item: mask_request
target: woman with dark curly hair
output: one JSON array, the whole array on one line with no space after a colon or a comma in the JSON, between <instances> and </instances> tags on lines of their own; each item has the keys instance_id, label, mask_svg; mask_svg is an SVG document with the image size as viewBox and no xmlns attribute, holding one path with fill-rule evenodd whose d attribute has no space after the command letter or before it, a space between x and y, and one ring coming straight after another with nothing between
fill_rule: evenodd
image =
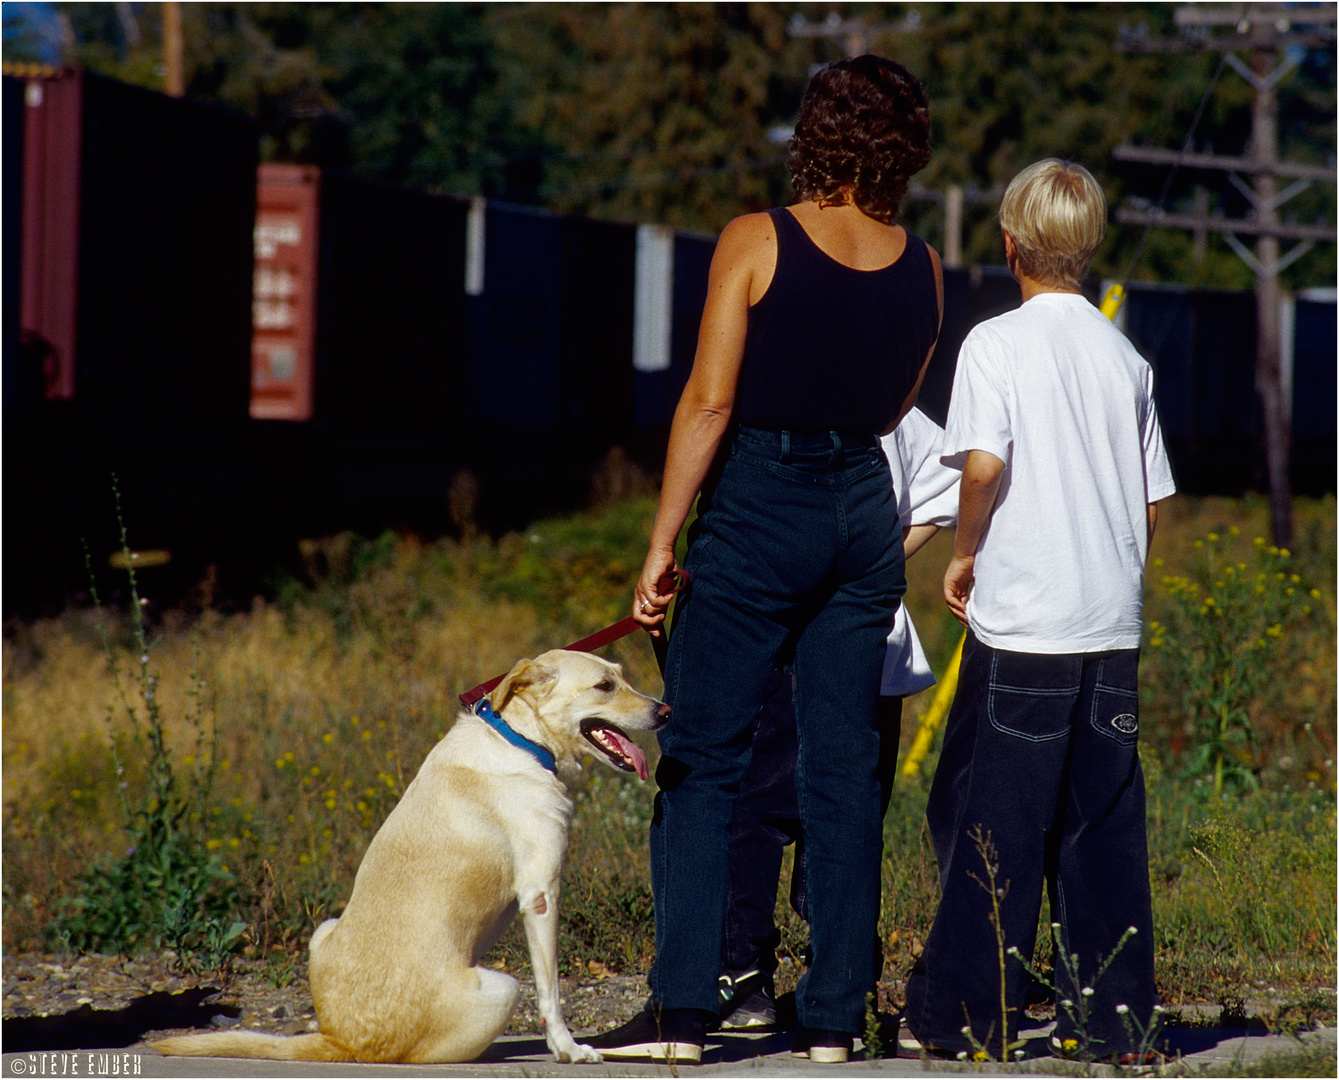
<instances>
[{"instance_id":1,"label":"woman with dark curly hair","mask_svg":"<svg viewBox=\"0 0 1339 1080\"><path fill-rule=\"evenodd\" d=\"M880 435L893 430L912 405L939 331L943 279L937 253L893 220L910 176L929 161L929 119L924 90L903 67L883 58L864 56L833 64L815 75L802 103L788 161L799 203L735 219L723 230L713 257L695 361L672 424L663 485L647 557L634 596L634 617L658 635L671 597L658 584L676 566L675 541L697 499L686 564L692 583L677 604L664 677L673 715L660 737L659 789L650 837L657 949L647 1010L621 1028L589 1041L607 1057L699 1061L709 1023L715 1022L728 886L728 850L733 801L750 760L752 723L780 658L791 659L800 752L795 779L806 845L812 964L798 987L796 1052L817 1061L844 1061L863 1022L880 901L882 830L876 713L886 640L905 585L901 525Z\"/></svg>"},{"instance_id":2,"label":"woman with dark curly hair","mask_svg":"<svg viewBox=\"0 0 1339 1080\"><path fill-rule=\"evenodd\" d=\"M865 215L892 226L911 176L923 169L930 161L928 108L922 86L899 65L868 56L835 64L819 72L803 101L786 162L798 198L817 201L823 207L843 205L847 193Z\"/></svg>"}]
</instances>

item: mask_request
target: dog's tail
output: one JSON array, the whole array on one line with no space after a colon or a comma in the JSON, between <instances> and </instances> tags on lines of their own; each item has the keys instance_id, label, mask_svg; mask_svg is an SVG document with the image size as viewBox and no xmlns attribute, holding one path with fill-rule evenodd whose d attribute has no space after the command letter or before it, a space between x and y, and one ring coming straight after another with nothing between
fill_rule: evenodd
<instances>
[{"instance_id":1,"label":"dog's tail","mask_svg":"<svg viewBox=\"0 0 1339 1080\"><path fill-rule=\"evenodd\" d=\"M281 1036L248 1031L233 1031L168 1037L150 1042L153 1048L166 1055L183 1056L331 1062L350 1062L357 1060L348 1048L321 1033Z\"/></svg>"}]
</instances>

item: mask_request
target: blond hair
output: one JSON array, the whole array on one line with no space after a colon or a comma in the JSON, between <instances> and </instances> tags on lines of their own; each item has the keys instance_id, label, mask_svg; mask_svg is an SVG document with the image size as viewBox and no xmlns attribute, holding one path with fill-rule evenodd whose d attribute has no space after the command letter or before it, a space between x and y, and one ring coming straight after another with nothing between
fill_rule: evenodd
<instances>
[{"instance_id":1,"label":"blond hair","mask_svg":"<svg viewBox=\"0 0 1339 1080\"><path fill-rule=\"evenodd\" d=\"M999 214L1000 225L1012 236L1018 253L1019 271L1044 285L1078 287L1102 240L1106 224L1106 201L1100 186L1086 169L1076 163L1050 158L1029 165L1011 181L1003 197Z\"/></svg>"}]
</instances>

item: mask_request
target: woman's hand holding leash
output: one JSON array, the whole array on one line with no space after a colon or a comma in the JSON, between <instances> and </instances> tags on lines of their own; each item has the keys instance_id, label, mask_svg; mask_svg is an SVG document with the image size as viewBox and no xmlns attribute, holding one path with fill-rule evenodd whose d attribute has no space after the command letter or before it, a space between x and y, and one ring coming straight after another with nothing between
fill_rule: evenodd
<instances>
[{"instance_id":1,"label":"woman's hand holding leash","mask_svg":"<svg viewBox=\"0 0 1339 1080\"><path fill-rule=\"evenodd\" d=\"M647 630L654 639L663 635L662 624L670 601L680 586L676 561L672 550L667 551L652 549L648 554L638 583L634 591L632 618Z\"/></svg>"}]
</instances>

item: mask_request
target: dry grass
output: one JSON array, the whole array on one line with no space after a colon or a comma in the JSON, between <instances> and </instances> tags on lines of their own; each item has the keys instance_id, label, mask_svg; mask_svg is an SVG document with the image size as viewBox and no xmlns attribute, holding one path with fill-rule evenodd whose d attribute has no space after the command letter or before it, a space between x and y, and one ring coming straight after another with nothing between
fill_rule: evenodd
<instances>
[{"instance_id":1,"label":"dry grass","mask_svg":"<svg viewBox=\"0 0 1339 1080\"><path fill-rule=\"evenodd\" d=\"M217 780L191 823L251 897L249 949L275 956L302 947L315 920L341 905L370 836L456 712L456 695L527 655L564 644L623 616L655 502L636 497L595 512L545 523L498 541L332 540L308 549L324 579L291 587L239 615L165 613L151 631L151 669L157 671L173 760L184 765L213 752ZM1333 980L1334 841L1335 509L1333 500L1298 502L1297 562L1321 592L1313 619L1254 716L1271 758L1260 763L1268 797L1206 809L1175 776L1178 752L1160 725L1156 687L1145 711L1151 779L1155 895L1166 934L1159 963L1186 992L1202 996L1255 977L1272 963L1294 981ZM74 610L58 618L4 628L4 940L6 951L35 946L83 866L124 844L116 784L140 782L135 760L118 779L108 750L110 729L125 730L127 685L117 689L99 627L105 627L123 671L133 658L124 619L114 613ZM572 862L565 887L564 964L642 971L651 956L650 897L644 846L654 789L598 769L578 786ZM933 858L921 830L926 781L899 784L888 826L884 925L890 981L907 968L932 918L936 887ZM1153 554L1176 566L1197 537L1232 524L1251 536L1268 521L1264 500L1173 499L1164 509ZM961 632L940 601L939 579L952 542L947 535L934 540L910 563L908 602L933 665L941 670ZM605 650L644 690L659 691L650 645L639 634ZM195 670L218 735L215 750L186 723ZM1233 889L1257 884L1263 928L1232 918ZM907 701L903 737L909 740L934 691ZM1248 845L1256 862L1242 859L1243 831L1259 828L1279 839ZM798 955L804 927L785 913L786 946ZM524 946L509 938L499 948L504 963L523 963ZM1254 866L1249 882L1223 872ZM1303 857L1328 845L1329 860Z\"/></svg>"}]
</instances>

